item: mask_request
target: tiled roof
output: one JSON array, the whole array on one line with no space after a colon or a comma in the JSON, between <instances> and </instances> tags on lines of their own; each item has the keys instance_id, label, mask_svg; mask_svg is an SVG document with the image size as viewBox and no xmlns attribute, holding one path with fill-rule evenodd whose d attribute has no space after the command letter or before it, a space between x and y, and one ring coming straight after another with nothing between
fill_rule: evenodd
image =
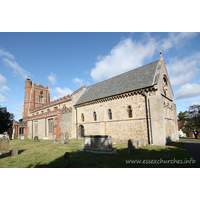
<instances>
[{"instance_id":1,"label":"tiled roof","mask_svg":"<svg viewBox=\"0 0 200 200\"><path fill-rule=\"evenodd\" d=\"M154 84L154 79L156 72L158 61L156 61L138 68L132 70L114 77L98 83L90 86L86 88L86 89L82 95L78 100L75 105L76 105L107 97L119 94L144 88L155 85Z\"/></svg>"}]
</instances>

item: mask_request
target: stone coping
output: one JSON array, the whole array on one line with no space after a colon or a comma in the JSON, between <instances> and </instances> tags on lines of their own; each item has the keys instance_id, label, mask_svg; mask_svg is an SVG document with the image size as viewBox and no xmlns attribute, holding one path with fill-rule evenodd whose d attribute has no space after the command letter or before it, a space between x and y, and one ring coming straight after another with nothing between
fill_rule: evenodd
<instances>
[{"instance_id":1,"label":"stone coping","mask_svg":"<svg viewBox=\"0 0 200 200\"><path fill-rule=\"evenodd\" d=\"M91 150L81 149L74 152L84 152L97 153L110 154L117 154L117 153L116 149L112 149L111 151L97 150Z\"/></svg>"},{"instance_id":2,"label":"stone coping","mask_svg":"<svg viewBox=\"0 0 200 200\"><path fill-rule=\"evenodd\" d=\"M110 136L108 135L84 135L84 137L97 138L106 138Z\"/></svg>"}]
</instances>

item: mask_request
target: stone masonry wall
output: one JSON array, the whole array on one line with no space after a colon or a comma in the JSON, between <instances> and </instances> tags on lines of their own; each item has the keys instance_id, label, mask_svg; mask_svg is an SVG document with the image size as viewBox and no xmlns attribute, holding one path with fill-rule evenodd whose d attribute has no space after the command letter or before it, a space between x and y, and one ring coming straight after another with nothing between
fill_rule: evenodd
<instances>
[{"instance_id":1,"label":"stone masonry wall","mask_svg":"<svg viewBox=\"0 0 200 200\"><path fill-rule=\"evenodd\" d=\"M136 95L130 96L99 103L88 105L83 106L77 108L77 112L78 126L83 125L85 130L85 135L111 135L114 142L126 142L130 139L142 141L147 144L147 127L146 120L145 99L140 93ZM132 118L128 118L128 113L127 109L130 105L132 109ZM110 108L112 112L112 120L109 119L108 112ZM97 115L97 121L94 121L93 112L95 111ZM84 114L84 122L81 121L81 115Z\"/></svg>"},{"instance_id":2,"label":"stone masonry wall","mask_svg":"<svg viewBox=\"0 0 200 200\"><path fill-rule=\"evenodd\" d=\"M38 136L39 139L43 139L41 138L45 137L45 118L41 118L43 119L33 120L33 123L32 121L28 121L28 125L29 133L28 132L29 138L35 138L33 137ZM50 138L48 139L53 139L53 133L49 133L48 126L48 121L49 119L53 119L53 121L55 117L49 117L51 118L46 118L46 136ZM36 123L38 124L37 127L38 125L38 130L37 133L35 129L36 127ZM33 130L32 128L33 126Z\"/></svg>"}]
</instances>

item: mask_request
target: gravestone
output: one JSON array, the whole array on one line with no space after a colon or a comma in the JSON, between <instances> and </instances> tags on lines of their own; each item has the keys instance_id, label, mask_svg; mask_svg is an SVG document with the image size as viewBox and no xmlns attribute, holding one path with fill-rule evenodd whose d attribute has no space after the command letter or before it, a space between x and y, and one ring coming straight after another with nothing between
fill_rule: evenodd
<instances>
[{"instance_id":1,"label":"gravestone","mask_svg":"<svg viewBox=\"0 0 200 200\"><path fill-rule=\"evenodd\" d=\"M129 138L128 143L128 154L130 154L133 148L133 145L131 140Z\"/></svg>"},{"instance_id":2,"label":"gravestone","mask_svg":"<svg viewBox=\"0 0 200 200\"><path fill-rule=\"evenodd\" d=\"M55 140L51 143L54 144L67 144L69 142L68 137L68 133L62 133L61 131L60 135L60 139L59 140L57 139L53 139Z\"/></svg>"},{"instance_id":3,"label":"gravestone","mask_svg":"<svg viewBox=\"0 0 200 200\"><path fill-rule=\"evenodd\" d=\"M65 136L65 140L69 140L69 135L66 131Z\"/></svg>"},{"instance_id":4,"label":"gravestone","mask_svg":"<svg viewBox=\"0 0 200 200\"><path fill-rule=\"evenodd\" d=\"M64 140L65 138L65 134L61 132L60 135L60 140Z\"/></svg>"},{"instance_id":5,"label":"gravestone","mask_svg":"<svg viewBox=\"0 0 200 200\"><path fill-rule=\"evenodd\" d=\"M18 155L18 150L15 148L14 148L11 153L11 156L15 156Z\"/></svg>"},{"instance_id":6,"label":"gravestone","mask_svg":"<svg viewBox=\"0 0 200 200\"><path fill-rule=\"evenodd\" d=\"M34 138L34 142L39 142L38 136L35 136Z\"/></svg>"},{"instance_id":7,"label":"gravestone","mask_svg":"<svg viewBox=\"0 0 200 200\"><path fill-rule=\"evenodd\" d=\"M84 146L85 142L85 141L84 137L82 141L82 146Z\"/></svg>"},{"instance_id":8,"label":"gravestone","mask_svg":"<svg viewBox=\"0 0 200 200\"><path fill-rule=\"evenodd\" d=\"M61 131L60 136L60 142L59 140L60 144L67 144L68 142L68 133L62 133Z\"/></svg>"},{"instance_id":9,"label":"gravestone","mask_svg":"<svg viewBox=\"0 0 200 200\"><path fill-rule=\"evenodd\" d=\"M24 140L24 136L21 136L21 140Z\"/></svg>"},{"instance_id":10,"label":"gravestone","mask_svg":"<svg viewBox=\"0 0 200 200\"><path fill-rule=\"evenodd\" d=\"M67 168L69 166L70 162L69 153L67 151L64 156L64 168Z\"/></svg>"},{"instance_id":11,"label":"gravestone","mask_svg":"<svg viewBox=\"0 0 200 200\"><path fill-rule=\"evenodd\" d=\"M9 152L9 138L5 137L4 137L0 139L0 154Z\"/></svg>"}]
</instances>

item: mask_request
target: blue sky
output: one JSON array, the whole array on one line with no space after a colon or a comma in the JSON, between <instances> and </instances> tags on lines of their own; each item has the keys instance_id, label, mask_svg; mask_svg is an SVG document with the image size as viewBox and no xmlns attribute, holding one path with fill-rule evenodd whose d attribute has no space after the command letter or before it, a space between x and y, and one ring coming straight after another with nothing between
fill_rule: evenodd
<instances>
[{"instance_id":1,"label":"blue sky","mask_svg":"<svg viewBox=\"0 0 200 200\"><path fill-rule=\"evenodd\" d=\"M0 105L7 107L8 111L14 113L16 120L22 118L22 114L24 97L24 85L29 71L31 80L34 80L36 84L43 84L45 87L49 82L51 97L51 101L71 93L83 85L87 86L149 63L159 59L159 51L162 50L163 55L168 71L170 77L178 112L187 110L189 106L195 103L200 103L200 82L199 78L200 70L200 34L195 32L171 33L157 33L135 32L137 33L123 32L94 32L90 33L84 32L72 32L50 33L46 32L42 33L23 33L19 32L15 33L0 32Z\"/></svg>"}]
</instances>

